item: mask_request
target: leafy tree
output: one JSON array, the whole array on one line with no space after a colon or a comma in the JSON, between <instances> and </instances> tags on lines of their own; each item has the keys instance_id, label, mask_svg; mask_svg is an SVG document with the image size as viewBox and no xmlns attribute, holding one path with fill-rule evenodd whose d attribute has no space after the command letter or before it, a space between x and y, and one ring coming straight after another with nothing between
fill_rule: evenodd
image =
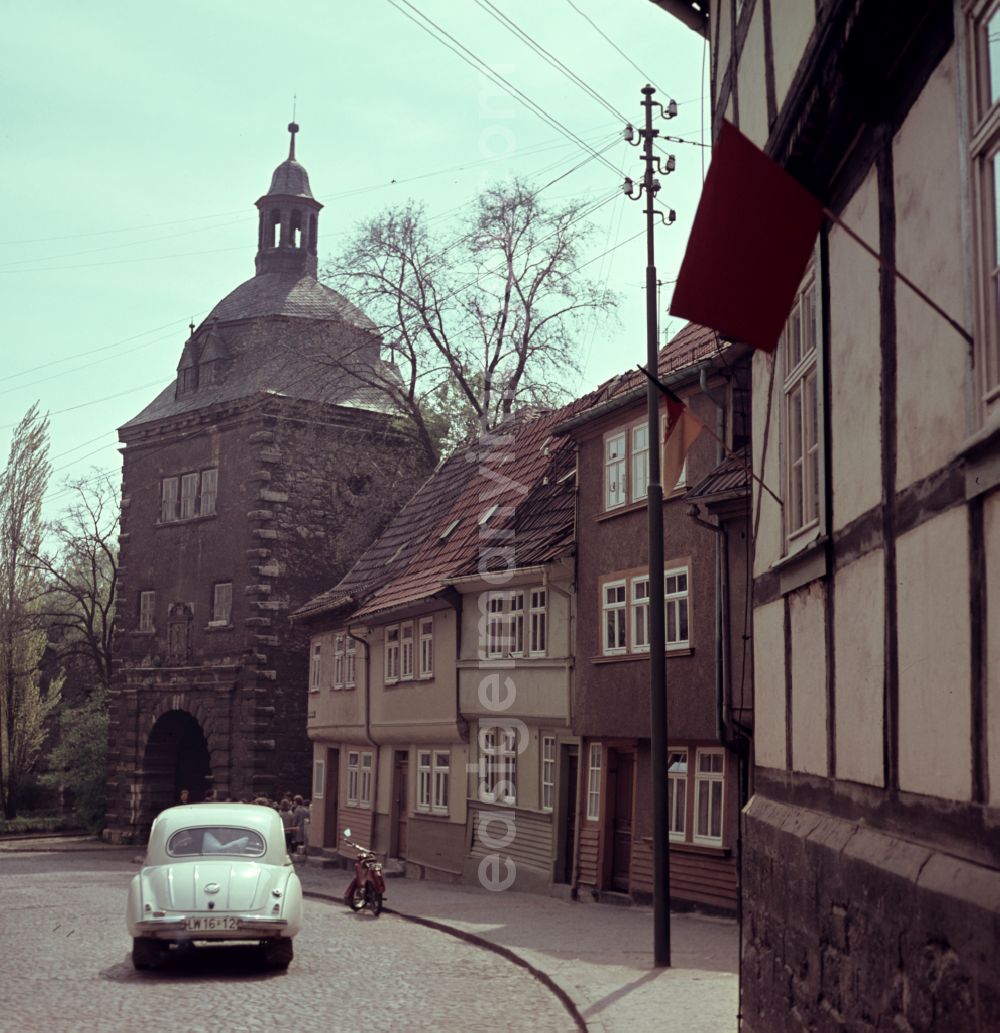
<instances>
[{"instance_id":1,"label":"leafy tree","mask_svg":"<svg viewBox=\"0 0 1000 1033\"><path fill-rule=\"evenodd\" d=\"M560 382L578 368L574 332L582 321L608 311L616 304L613 294L575 273L588 230L585 205L576 203L548 210L524 183L515 181L484 190L457 240L445 247L431 230L423 208L412 203L392 209L361 225L355 238L326 272L332 281L359 305L376 324L390 350L391 362L372 372L342 356L327 361L347 367L366 384L383 392L412 421L421 447L430 461L479 430L494 426L511 414L515 406L552 404L561 395Z\"/></svg>"},{"instance_id":2,"label":"leafy tree","mask_svg":"<svg viewBox=\"0 0 1000 1033\"><path fill-rule=\"evenodd\" d=\"M72 797L74 818L81 826L97 831L102 825L105 809L105 789L109 726L108 693L104 687L99 687L79 706L65 708L60 715L61 739L49 756L49 772L41 777L41 781L50 787L69 792Z\"/></svg>"},{"instance_id":3,"label":"leafy tree","mask_svg":"<svg viewBox=\"0 0 1000 1033\"><path fill-rule=\"evenodd\" d=\"M35 763L45 737L45 722L58 699L58 681L54 681L46 694L41 689L38 665L45 648L46 636L39 628L37 608L32 604L38 593L39 574L31 558L40 549L42 533L41 506L50 473L48 458L48 417L40 415L36 403L27 412L13 433L7 464L0 476L0 798L6 818L16 817L18 796Z\"/></svg>"}]
</instances>

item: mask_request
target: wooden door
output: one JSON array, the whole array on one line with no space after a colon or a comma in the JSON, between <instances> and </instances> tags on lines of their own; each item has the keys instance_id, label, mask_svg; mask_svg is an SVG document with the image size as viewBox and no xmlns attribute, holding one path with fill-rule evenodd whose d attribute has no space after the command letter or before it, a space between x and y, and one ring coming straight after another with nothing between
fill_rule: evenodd
<instances>
[{"instance_id":1,"label":"wooden door","mask_svg":"<svg viewBox=\"0 0 1000 1033\"><path fill-rule=\"evenodd\" d=\"M404 859L407 855L408 799L408 754L398 751L395 756L394 779L394 809L396 817L396 856Z\"/></svg>"},{"instance_id":2,"label":"wooden door","mask_svg":"<svg viewBox=\"0 0 1000 1033\"><path fill-rule=\"evenodd\" d=\"M572 883L578 807L578 774L579 758L577 752L573 751L567 755L565 771L566 776L562 784L566 786L566 793L560 795L563 808L563 836L561 856L561 882Z\"/></svg>"},{"instance_id":3,"label":"wooden door","mask_svg":"<svg viewBox=\"0 0 1000 1033\"><path fill-rule=\"evenodd\" d=\"M336 848L338 843L338 801L339 779L339 749L328 749L326 760L323 809L323 838L322 847L327 848ZM313 801L313 807L317 806L317 802Z\"/></svg>"},{"instance_id":4,"label":"wooden door","mask_svg":"<svg viewBox=\"0 0 1000 1033\"><path fill-rule=\"evenodd\" d=\"M613 787L609 785L609 792L612 796L614 813L611 818L612 852L612 862L611 883L614 890L628 893L631 861L634 759L631 753L609 751L609 779L613 779Z\"/></svg>"}]
</instances>

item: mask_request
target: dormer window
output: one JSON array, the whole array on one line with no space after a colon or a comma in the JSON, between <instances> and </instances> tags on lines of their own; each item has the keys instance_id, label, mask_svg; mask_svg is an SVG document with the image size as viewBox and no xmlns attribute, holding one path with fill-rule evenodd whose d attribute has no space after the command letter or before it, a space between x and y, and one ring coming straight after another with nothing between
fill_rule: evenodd
<instances>
[{"instance_id":1,"label":"dormer window","mask_svg":"<svg viewBox=\"0 0 1000 1033\"><path fill-rule=\"evenodd\" d=\"M179 369L177 381L177 394L182 395L196 390L198 386L198 371L197 367L192 366Z\"/></svg>"},{"instance_id":2,"label":"dormer window","mask_svg":"<svg viewBox=\"0 0 1000 1033\"><path fill-rule=\"evenodd\" d=\"M439 536L439 541L445 541L451 535L458 525L460 521L459 519L455 519L446 526Z\"/></svg>"}]
</instances>

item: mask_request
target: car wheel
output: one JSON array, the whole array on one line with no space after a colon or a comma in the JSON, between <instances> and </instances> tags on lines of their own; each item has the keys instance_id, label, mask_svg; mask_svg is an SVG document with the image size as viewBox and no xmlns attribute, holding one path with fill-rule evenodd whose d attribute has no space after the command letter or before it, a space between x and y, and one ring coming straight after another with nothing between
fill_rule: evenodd
<instances>
[{"instance_id":1,"label":"car wheel","mask_svg":"<svg viewBox=\"0 0 1000 1033\"><path fill-rule=\"evenodd\" d=\"M288 967L294 956L293 941L289 938L279 938L266 941L263 948L265 962L269 967L283 969Z\"/></svg>"},{"instance_id":2,"label":"car wheel","mask_svg":"<svg viewBox=\"0 0 1000 1033\"><path fill-rule=\"evenodd\" d=\"M364 908L366 900L365 891L360 888L356 888L353 892L352 896L349 902L349 906L354 912L359 912Z\"/></svg>"},{"instance_id":3,"label":"car wheel","mask_svg":"<svg viewBox=\"0 0 1000 1033\"><path fill-rule=\"evenodd\" d=\"M132 957L133 967L137 970L144 970L154 968L159 960L161 953L161 948L159 943L156 939L147 937L137 937L133 939Z\"/></svg>"}]
</instances>

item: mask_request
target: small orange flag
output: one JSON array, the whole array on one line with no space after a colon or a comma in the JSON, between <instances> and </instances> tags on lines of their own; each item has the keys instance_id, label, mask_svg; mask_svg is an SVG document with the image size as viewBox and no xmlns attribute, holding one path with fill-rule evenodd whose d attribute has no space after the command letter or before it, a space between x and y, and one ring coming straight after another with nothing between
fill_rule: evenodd
<instances>
[{"instance_id":1,"label":"small orange flag","mask_svg":"<svg viewBox=\"0 0 1000 1033\"><path fill-rule=\"evenodd\" d=\"M663 395L667 416L664 437L663 470L663 492L666 497L672 492L680 477L688 451L702 430L703 425L684 403L671 392Z\"/></svg>"}]
</instances>

